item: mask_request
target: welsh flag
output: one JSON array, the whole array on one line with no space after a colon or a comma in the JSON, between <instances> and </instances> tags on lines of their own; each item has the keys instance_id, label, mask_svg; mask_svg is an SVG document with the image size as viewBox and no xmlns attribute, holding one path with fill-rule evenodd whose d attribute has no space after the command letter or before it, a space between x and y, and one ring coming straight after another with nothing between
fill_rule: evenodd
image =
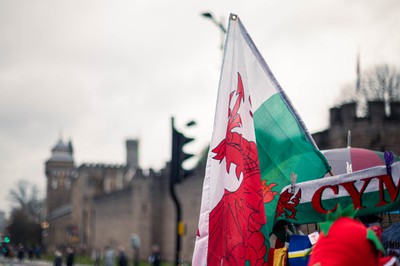
<instances>
[{"instance_id":1,"label":"welsh flag","mask_svg":"<svg viewBox=\"0 0 400 266\"><path fill-rule=\"evenodd\" d=\"M193 265L266 265L269 243L269 235L272 230L279 193L284 186L290 184L290 172L297 173L297 182L320 178L330 169L324 157L315 146L310 136L239 19L236 15L231 15L228 28L213 131L204 182L198 230L193 258Z\"/></svg>"},{"instance_id":2,"label":"welsh flag","mask_svg":"<svg viewBox=\"0 0 400 266\"><path fill-rule=\"evenodd\" d=\"M386 166L377 166L346 174L318 179L284 187L280 195L281 199L278 204L277 211L277 219L299 224L315 223L325 221L330 213L334 212L339 208L348 206L352 206L357 212L358 216L377 214L392 211L399 210L400 206L399 194L400 190L400 161Z\"/></svg>"}]
</instances>

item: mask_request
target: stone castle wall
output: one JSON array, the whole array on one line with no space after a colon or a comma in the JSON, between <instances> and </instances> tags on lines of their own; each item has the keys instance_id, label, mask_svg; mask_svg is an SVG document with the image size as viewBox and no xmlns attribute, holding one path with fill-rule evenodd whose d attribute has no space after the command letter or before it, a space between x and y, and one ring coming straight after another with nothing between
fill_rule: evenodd
<instances>
[{"instance_id":1,"label":"stone castle wall","mask_svg":"<svg viewBox=\"0 0 400 266\"><path fill-rule=\"evenodd\" d=\"M182 239L182 257L184 261L189 261L190 263L193 254L199 218L201 201L204 178L205 170L205 164L200 164L195 171L194 175L188 178L183 182L177 186L177 192L178 196L181 200L182 204L182 218L185 223L186 227L186 232Z\"/></svg>"},{"instance_id":2,"label":"stone castle wall","mask_svg":"<svg viewBox=\"0 0 400 266\"><path fill-rule=\"evenodd\" d=\"M386 115L384 102L380 101L368 102L367 109L367 115L359 118L356 114L356 103L349 103L342 106L330 109L330 126L327 130L313 134L314 139L320 149L327 149L347 147L348 132L350 129L351 135L351 147L364 148L380 151L392 151L396 154L400 155L400 147L398 139L398 134L400 130L400 103L396 102L390 104L390 115Z\"/></svg>"},{"instance_id":3,"label":"stone castle wall","mask_svg":"<svg viewBox=\"0 0 400 266\"><path fill-rule=\"evenodd\" d=\"M109 246L117 250L118 246L123 246L128 249L130 245L130 237L132 232L137 232L137 228L135 228L135 222L137 219L134 214L134 205L132 201L132 187L130 186L122 190L99 196L94 199L93 218L91 227L93 230L93 239L92 237L93 248L98 248L104 250L105 247Z\"/></svg>"}]
</instances>

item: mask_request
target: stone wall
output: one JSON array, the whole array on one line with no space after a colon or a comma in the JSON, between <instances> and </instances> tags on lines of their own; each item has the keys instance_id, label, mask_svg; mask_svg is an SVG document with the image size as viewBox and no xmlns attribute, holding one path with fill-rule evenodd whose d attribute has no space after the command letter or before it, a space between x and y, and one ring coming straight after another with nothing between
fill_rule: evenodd
<instances>
[{"instance_id":1,"label":"stone wall","mask_svg":"<svg viewBox=\"0 0 400 266\"><path fill-rule=\"evenodd\" d=\"M94 233L92 237L94 248L104 249L107 245L117 250L118 246L124 246L127 250L130 245L130 237L131 233L135 232L134 207L132 203L132 187L127 187L125 189L96 197L94 200L93 220L92 225Z\"/></svg>"},{"instance_id":2,"label":"stone wall","mask_svg":"<svg viewBox=\"0 0 400 266\"><path fill-rule=\"evenodd\" d=\"M181 200L182 204L182 217L185 222L186 226L186 233L182 240L182 257L185 262L190 262L193 254L199 218L202 193L204 177L205 169L205 165L201 164L196 170L194 175L188 178L183 182L177 186L178 196Z\"/></svg>"},{"instance_id":3,"label":"stone wall","mask_svg":"<svg viewBox=\"0 0 400 266\"><path fill-rule=\"evenodd\" d=\"M163 258L172 260L173 256L173 245L174 241L172 232L173 228L174 211L169 196L167 188L168 177L166 172L156 173L152 170L145 174L141 171L137 171L130 183L126 185L124 189L96 196L93 200L93 243L92 248L97 248L104 249L107 245L117 250L119 246L123 246L127 250L127 254L131 259L133 256L133 249L131 244L132 236L135 235L140 238L140 244L139 255L141 260L146 260L151 253L151 249L152 245L156 244L160 246Z\"/></svg>"},{"instance_id":4,"label":"stone wall","mask_svg":"<svg viewBox=\"0 0 400 266\"><path fill-rule=\"evenodd\" d=\"M327 149L347 147L347 141L348 131L351 132L351 147L364 148L380 151L392 151L396 154L400 154L400 147L398 139L398 134L400 130L400 103L391 103L390 114L386 114L385 105L382 101L374 101L367 104L367 115L359 118L356 114L356 103L350 103L330 109L330 126L327 130L313 134L314 139L320 149Z\"/></svg>"},{"instance_id":5,"label":"stone wall","mask_svg":"<svg viewBox=\"0 0 400 266\"><path fill-rule=\"evenodd\" d=\"M71 245L70 240L72 240L68 237L67 230L71 223L71 213L70 208L64 212L60 215L52 218L48 220L49 226L46 230L45 247L48 253L53 254L58 249L64 250L67 246Z\"/></svg>"}]
</instances>

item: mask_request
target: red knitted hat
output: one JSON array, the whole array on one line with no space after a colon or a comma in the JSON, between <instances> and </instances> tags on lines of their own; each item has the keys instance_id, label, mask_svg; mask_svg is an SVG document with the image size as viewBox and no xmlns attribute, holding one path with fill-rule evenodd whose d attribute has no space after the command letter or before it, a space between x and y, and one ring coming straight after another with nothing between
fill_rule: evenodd
<instances>
[{"instance_id":1,"label":"red knitted hat","mask_svg":"<svg viewBox=\"0 0 400 266\"><path fill-rule=\"evenodd\" d=\"M383 247L375 233L371 229L367 229L361 222L348 217L340 217L331 222L327 222L320 224L322 231L319 238L312 251L308 265L312 266L316 265L327 266L353 266L357 265L368 266L375 266L379 265L380 252L384 253ZM336 217L336 215L332 215L330 218Z\"/></svg>"},{"instance_id":2,"label":"red knitted hat","mask_svg":"<svg viewBox=\"0 0 400 266\"><path fill-rule=\"evenodd\" d=\"M349 265L378 266L378 252L373 243L367 237L367 228L360 222L348 217L342 217L333 223L326 236L323 232L320 236L313 250L310 258L309 265L313 265L318 263L322 266L344 266Z\"/></svg>"}]
</instances>

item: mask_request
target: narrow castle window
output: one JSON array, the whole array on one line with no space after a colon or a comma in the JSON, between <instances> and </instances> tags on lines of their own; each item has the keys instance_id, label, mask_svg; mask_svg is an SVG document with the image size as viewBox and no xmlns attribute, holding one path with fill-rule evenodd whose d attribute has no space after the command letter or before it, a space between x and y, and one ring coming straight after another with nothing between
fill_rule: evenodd
<instances>
[{"instance_id":1,"label":"narrow castle window","mask_svg":"<svg viewBox=\"0 0 400 266\"><path fill-rule=\"evenodd\" d=\"M57 189L58 187L58 182L56 177L53 177L51 183L52 190L53 189Z\"/></svg>"},{"instance_id":2,"label":"narrow castle window","mask_svg":"<svg viewBox=\"0 0 400 266\"><path fill-rule=\"evenodd\" d=\"M103 187L105 192L108 193L111 191L111 182L110 178L106 178L104 181L104 187Z\"/></svg>"},{"instance_id":3,"label":"narrow castle window","mask_svg":"<svg viewBox=\"0 0 400 266\"><path fill-rule=\"evenodd\" d=\"M70 178L66 178L65 180L65 184L63 185L65 185L65 189L68 190L72 189L71 188L71 179Z\"/></svg>"},{"instance_id":4,"label":"narrow castle window","mask_svg":"<svg viewBox=\"0 0 400 266\"><path fill-rule=\"evenodd\" d=\"M118 172L117 175L116 181L116 185L117 189L122 189L123 187L123 176L122 172Z\"/></svg>"}]
</instances>

